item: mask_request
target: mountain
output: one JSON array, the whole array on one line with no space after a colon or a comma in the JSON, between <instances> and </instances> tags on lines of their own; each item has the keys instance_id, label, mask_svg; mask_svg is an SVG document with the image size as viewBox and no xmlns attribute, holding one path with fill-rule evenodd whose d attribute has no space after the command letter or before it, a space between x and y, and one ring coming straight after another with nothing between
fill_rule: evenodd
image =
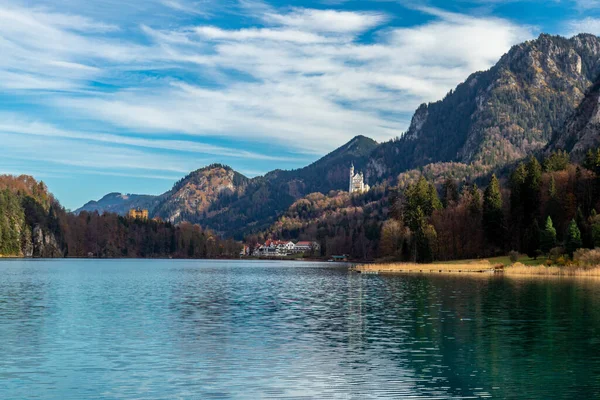
<instances>
[{"instance_id":1,"label":"mountain","mask_svg":"<svg viewBox=\"0 0 600 400\"><path fill-rule=\"evenodd\" d=\"M90 212L97 211L101 213L107 212L114 213L121 215L126 215L129 210L133 208L154 209L160 200L160 196L131 194L109 193L97 201L91 201L75 211L76 215L84 211Z\"/></svg>"},{"instance_id":2,"label":"mountain","mask_svg":"<svg viewBox=\"0 0 600 400\"><path fill-rule=\"evenodd\" d=\"M583 33L570 39L543 34L539 38L515 46L490 70L473 74L442 100L433 103L421 105L414 114L408 131L400 138L383 144L373 152L366 175L372 179L395 178L400 172L439 162L455 162L493 167L505 164L523 157L546 146L552 135L575 110L600 73L600 38Z\"/></svg>"},{"instance_id":3,"label":"mountain","mask_svg":"<svg viewBox=\"0 0 600 400\"><path fill-rule=\"evenodd\" d=\"M548 151L564 150L570 153L572 158L576 160L582 160L585 154L588 149L595 148L600 145L600 79L592 87L573 115L569 117L562 128L557 130L553 138L548 147Z\"/></svg>"},{"instance_id":4,"label":"mountain","mask_svg":"<svg viewBox=\"0 0 600 400\"><path fill-rule=\"evenodd\" d=\"M214 164L194 171L175 184L171 190L159 196L110 194L98 201L91 201L77 211L108 211L124 214L131 208L139 207L149 209L151 215L176 223L183 221L198 223L219 233L240 238L248 233L267 228L297 200L311 193L318 192L327 193L332 190L346 190L348 185L349 167L353 162L358 170L366 166L370 155L378 146L377 142L364 136L357 136L344 145L315 162L303 168L289 171L275 170L263 176L250 179L224 165Z\"/></svg>"},{"instance_id":5,"label":"mountain","mask_svg":"<svg viewBox=\"0 0 600 400\"><path fill-rule=\"evenodd\" d=\"M206 218L210 211L212 205L218 201L221 207L225 206L228 202L233 202L243 194L249 182L248 178L228 167L220 164L214 164L194 171L178 181L170 191L161 196L161 200L151 213L171 222L189 221Z\"/></svg>"},{"instance_id":6,"label":"mountain","mask_svg":"<svg viewBox=\"0 0 600 400\"><path fill-rule=\"evenodd\" d=\"M439 101L421 105L416 111L407 132L394 140L380 144L364 136L358 136L336 150L304 168L288 171L276 170L251 180L225 166L214 165L195 171L180 181L168 192L158 197L140 196L141 204L118 199L120 195L109 195L105 202L121 212L135 205L150 209L153 215L175 222L186 221L200 224L218 233L237 238L269 229L298 200L312 193L328 194L331 190L347 190L350 163L354 163L358 171L364 171L368 184L388 183L395 185L399 179L408 182L418 173L426 172L433 181L446 176L467 180L484 175L496 168L510 164L546 147L551 142L577 150L577 141L589 142L594 135L577 128L583 125L587 130L594 128L592 119L586 117L597 112L598 90L594 85L600 74L600 38L583 33L570 39L543 34L537 39L514 46L489 70L475 73ZM565 121L571 121L566 133L552 135L565 125ZM98 209L105 206L88 202L85 209ZM589 91L589 100L582 102Z\"/></svg>"},{"instance_id":7,"label":"mountain","mask_svg":"<svg viewBox=\"0 0 600 400\"><path fill-rule=\"evenodd\" d=\"M289 171L277 170L270 172L264 176L257 177L250 180L242 193L231 196L222 196L210 206L206 213L186 216L191 222L198 222L212 230L238 238L242 238L249 233L262 231L268 228L297 200L311 193L317 192L326 193L332 190L347 190L350 165L354 162L358 170L367 164L369 155L378 147L377 142L364 136L357 136L342 146L315 162L303 168Z\"/></svg>"}]
</instances>

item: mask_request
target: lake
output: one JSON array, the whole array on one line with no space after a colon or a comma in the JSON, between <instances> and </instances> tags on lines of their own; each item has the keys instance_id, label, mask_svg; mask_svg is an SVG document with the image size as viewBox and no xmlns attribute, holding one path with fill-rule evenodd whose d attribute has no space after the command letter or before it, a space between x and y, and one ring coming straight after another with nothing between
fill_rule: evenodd
<instances>
[{"instance_id":1,"label":"lake","mask_svg":"<svg viewBox=\"0 0 600 400\"><path fill-rule=\"evenodd\" d=\"M346 265L327 263L228 261L140 260L8 260L0 262L0 399L121 399L332 398L355 399L380 398L466 399L471 398L576 399L600 398L600 283L588 280L416 275L386 276L349 273Z\"/></svg>"}]
</instances>

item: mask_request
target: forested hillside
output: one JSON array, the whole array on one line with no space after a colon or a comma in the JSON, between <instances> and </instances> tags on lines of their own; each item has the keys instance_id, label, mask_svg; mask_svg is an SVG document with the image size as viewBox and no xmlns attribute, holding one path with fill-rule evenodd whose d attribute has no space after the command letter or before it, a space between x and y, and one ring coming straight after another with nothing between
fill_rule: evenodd
<instances>
[{"instance_id":1,"label":"forested hillside","mask_svg":"<svg viewBox=\"0 0 600 400\"><path fill-rule=\"evenodd\" d=\"M103 214L84 212L77 214L67 213L48 191L45 185L29 176L16 177L4 175L0 177L0 256L45 257L167 257L190 258L234 257L239 254L240 245L230 240L223 240L216 235L195 225L187 223L175 225L158 221L126 218L112 213Z\"/></svg>"},{"instance_id":2,"label":"forested hillside","mask_svg":"<svg viewBox=\"0 0 600 400\"><path fill-rule=\"evenodd\" d=\"M493 174L484 191L473 184L461 184L450 178L442 185L440 197L434 185L422 177L402 191L392 205L392 217L383 224L380 247L381 256L410 261L426 262L437 260L469 259L505 254L511 250L522 252L534 257L541 256L546 257L572 255L579 248L592 248L600 245L600 220L596 210L600 209L600 179L600 157L591 157L584 167L570 163L568 154L560 152L552 154L541 163L534 156L516 166L508 179L501 182Z\"/></svg>"},{"instance_id":3,"label":"forested hillside","mask_svg":"<svg viewBox=\"0 0 600 400\"><path fill-rule=\"evenodd\" d=\"M438 183L448 175L468 182L486 176L499 167L509 166L530 155L542 151L556 132L563 129L566 133L554 135L552 151L563 148L584 154L581 149L597 144L596 121L598 93L591 88L600 75L600 37L582 34L569 39L544 34L537 39L516 45L489 70L475 73L441 100L418 108L406 133L399 132L397 139L380 144L364 136L359 136L307 167L290 171L275 170L263 176L249 179L224 166L214 165L195 171L176 184L172 190L158 197L142 197L114 195L95 203L87 203L84 209L105 211L111 208L123 214L133 205L132 199L139 199L152 214L173 222L186 221L199 224L220 234L240 239L246 235L267 230L296 201L312 193L326 194L333 190L347 190L349 165L353 162L358 170L365 172L367 183L372 186L383 183L394 186L421 172ZM582 103L586 92L590 92L588 100Z\"/></svg>"},{"instance_id":4,"label":"forested hillside","mask_svg":"<svg viewBox=\"0 0 600 400\"><path fill-rule=\"evenodd\" d=\"M555 130L561 128L567 118L571 115L600 74L600 38L592 35L582 34L569 39L557 36L542 35L537 39L514 46L494 67L487 71L475 73L442 100L421 106L416 112L408 131L396 140L382 144L374 151L369 163L368 175L371 179L393 177L404 171L436 162L455 162L485 166L489 169L515 161L545 147Z\"/></svg>"},{"instance_id":5,"label":"forested hillside","mask_svg":"<svg viewBox=\"0 0 600 400\"><path fill-rule=\"evenodd\" d=\"M347 254L356 259L368 260L378 257L381 225L388 217L388 208L389 198L392 193L388 186L379 186L366 193L350 195L347 191L333 191L326 195L319 193L313 193L295 202L283 216L263 233L246 237L249 243L263 242L265 238L271 237L280 239L318 241L320 249L320 255L328 257L334 255Z\"/></svg>"}]
</instances>

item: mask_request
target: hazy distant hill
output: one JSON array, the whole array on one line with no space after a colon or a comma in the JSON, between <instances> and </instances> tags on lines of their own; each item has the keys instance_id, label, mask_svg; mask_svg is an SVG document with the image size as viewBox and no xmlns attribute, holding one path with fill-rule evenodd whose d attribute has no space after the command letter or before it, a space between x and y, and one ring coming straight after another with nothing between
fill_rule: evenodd
<instances>
[{"instance_id":1,"label":"hazy distant hill","mask_svg":"<svg viewBox=\"0 0 600 400\"><path fill-rule=\"evenodd\" d=\"M90 201L74 212L78 214L83 211L94 212L92 211L97 211L101 213L106 212L110 212L125 216L129 210L133 208L153 209L159 203L160 197L151 195L124 194L118 193L109 193L97 201Z\"/></svg>"}]
</instances>

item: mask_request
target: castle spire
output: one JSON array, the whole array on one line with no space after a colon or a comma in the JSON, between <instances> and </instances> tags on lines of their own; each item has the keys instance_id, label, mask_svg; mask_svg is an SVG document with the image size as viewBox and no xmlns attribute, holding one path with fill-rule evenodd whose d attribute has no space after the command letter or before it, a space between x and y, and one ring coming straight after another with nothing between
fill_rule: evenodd
<instances>
[{"instance_id":1,"label":"castle spire","mask_svg":"<svg viewBox=\"0 0 600 400\"><path fill-rule=\"evenodd\" d=\"M349 193L351 193L353 192L353 188L354 170L354 165L352 161L350 169L349 189Z\"/></svg>"}]
</instances>

